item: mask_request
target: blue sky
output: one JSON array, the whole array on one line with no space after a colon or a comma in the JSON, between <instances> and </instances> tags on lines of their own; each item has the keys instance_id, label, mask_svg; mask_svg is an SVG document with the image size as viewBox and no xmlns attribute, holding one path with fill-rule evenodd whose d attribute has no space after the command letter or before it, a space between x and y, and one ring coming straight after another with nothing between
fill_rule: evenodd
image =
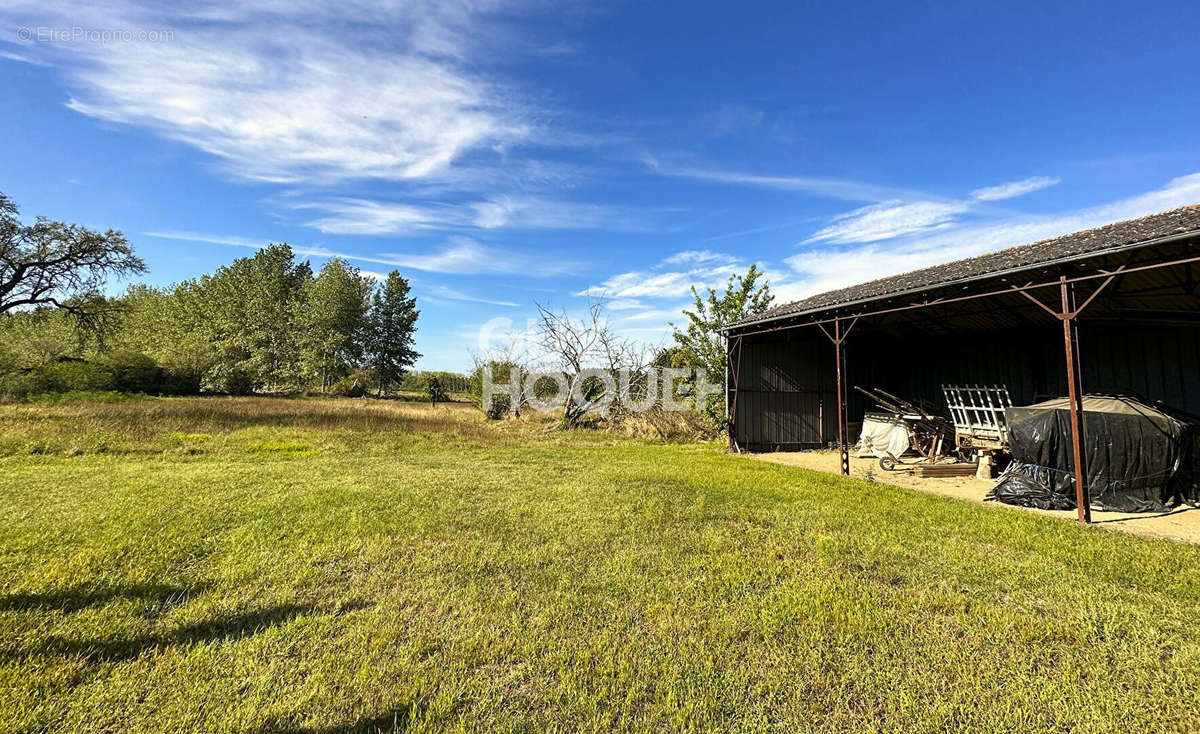
<instances>
[{"instance_id":1,"label":"blue sky","mask_svg":"<svg viewBox=\"0 0 1200 734\"><path fill-rule=\"evenodd\" d=\"M523 327L536 301L574 311L599 294L609 299L614 327L648 343L663 342L692 285L714 285L758 262L782 299L1200 201L1200 48L1195 44L1200 8L1195 2L920 3L501 2L478 0L397 3L385 8L354 2L59 3L0 0L0 75L5 89L0 186L30 216L43 215L123 230L151 267L150 281L165 284L208 272L268 241L287 241L318 264L334 252L377 274L397 267L412 281L422 309L418 345L425 369L465 369L483 325Z\"/></svg>"}]
</instances>

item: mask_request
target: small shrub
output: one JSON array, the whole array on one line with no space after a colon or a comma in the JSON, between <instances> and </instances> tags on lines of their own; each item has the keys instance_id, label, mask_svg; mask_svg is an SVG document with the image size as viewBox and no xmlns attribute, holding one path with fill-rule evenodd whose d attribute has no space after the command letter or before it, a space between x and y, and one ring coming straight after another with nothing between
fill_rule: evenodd
<instances>
[{"instance_id":1,"label":"small shrub","mask_svg":"<svg viewBox=\"0 0 1200 734\"><path fill-rule=\"evenodd\" d=\"M329 389L329 393L336 396L357 398L365 395L366 389L363 383L358 379L354 377L348 376L333 384Z\"/></svg>"},{"instance_id":2,"label":"small shrub","mask_svg":"<svg viewBox=\"0 0 1200 734\"><path fill-rule=\"evenodd\" d=\"M232 395L249 395L254 393L256 385L254 375L248 370L239 366L235 366L226 370L216 378L215 385L217 391Z\"/></svg>"},{"instance_id":3,"label":"small shrub","mask_svg":"<svg viewBox=\"0 0 1200 734\"><path fill-rule=\"evenodd\" d=\"M659 407L640 412L619 412L612 415L608 422L608 428L630 436L675 441L683 440L688 441L710 440L720 434L706 415L696 411L667 411Z\"/></svg>"},{"instance_id":4,"label":"small shrub","mask_svg":"<svg viewBox=\"0 0 1200 734\"><path fill-rule=\"evenodd\" d=\"M507 395L493 395L492 402L490 408L484 409L485 416L490 420L501 420L507 416L510 412L510 397Z\"/></svg>"},{"instance_id":5,"label":"small shrub","mask_svg":"<svg viewBox=\"0 0 1200 734\"><path fill-rule=\"evenodd\" d=\"M427 393L432 404L448 401L448 397L442 387L440 380L435 376L430 378L427 388Z\"/></svg>"},{"instance_id":6,"label":"small shrub","mask_svg":"<svg viewBox=\"0 0 1200 734\"><path fill-rule=\"evenodd\" d=\"M108 389L124 392L160 393L165 382L165 372L151 357L136 351L120 351L104 355L98 363L108 376Z\"/></svg>"},{"instance_id":7,"label":"small shrub","mask_svg":"<svg viewBox=\"0 0 1200 734\"><path fill-rule=\"evenodd\" d=\"M482 400L485 370L491 370L493 384L500 385L508 384L512 369L521 369L517 363L509 361L491 360L477 363L469 378L468 383L469 390L486 417L492 420L498 420L506 416L513 408L510 398L506 391L497 395L493 395L492 406L490 410L484 407ZM524 409L522 404L518 409Z\"/></svg>"},{"instance_id":8,"label":"small shrub","mask_svg":"<svg viewBox=\"0 0 1200 734\"><path fill-rule=\"evenodd\" d=\"M65 359L36 368L32 371L41 376L42 383L40 392L102 391L110 390L112 384L111 375L102 365L81 360Z\"/></svg>"}]
</instances>

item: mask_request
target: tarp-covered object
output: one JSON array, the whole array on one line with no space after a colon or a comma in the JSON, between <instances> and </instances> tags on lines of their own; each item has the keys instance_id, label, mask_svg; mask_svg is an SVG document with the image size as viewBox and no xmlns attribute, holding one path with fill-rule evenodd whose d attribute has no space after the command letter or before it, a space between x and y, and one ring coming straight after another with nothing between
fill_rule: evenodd
<instances>
[{"instance_id":1,"label":"tarp-covered object","mask_svg":"<svg viewBox=\"0 0 1200 734\"><path fill-rule=\"evenodd\" d=\"M864 415L858 448L858 456L872 455L880 459L889 454L894 457L899 457L910 449L912 441L912 430L902 416L883 413L869 412Z\"/></svg>"},{"instance_id":2,"label":"tarp-covered object","mask_svg":"<svg viewBox=\"0 0 1200 734\"><path fill-rule=\"evenodd\" d=\"M1092 508L1132 512L1164 510L1184 502L1197 505L1197 463L1200 459L1200 425L1195 418L1150 406L1133 399L1121 397L1088 396L1083 399L1084 449ZM989 496L1002 502L1045 509L1072 509L1076 507L1072 455L1071 427L1068 398L1061 398L1029 406L1006 408L1014 462Z\"/></svg>"}]
</instances>

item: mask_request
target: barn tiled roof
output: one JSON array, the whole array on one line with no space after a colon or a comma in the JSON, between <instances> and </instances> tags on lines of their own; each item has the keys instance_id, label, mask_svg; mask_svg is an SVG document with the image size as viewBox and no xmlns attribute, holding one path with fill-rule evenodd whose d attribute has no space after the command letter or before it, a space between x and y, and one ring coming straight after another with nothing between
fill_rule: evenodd
<instances>
[{"instance_id":1,"label":"barn tiled roof","mask_svg":"<svg viewBox=\"0 0 1200 734\"><path fill-rule=\"evenodd\" d=\"M986 254L917 270L815 295L801 300L778 306L762 314L742 319L728 328L734 328L830 308L938 286L944 286L989 275L1034 267L1061 260L1147 242L1187 232L1200 232L1200 203L1185 207L1107 225Z\"/></svg>"}]
</instances>

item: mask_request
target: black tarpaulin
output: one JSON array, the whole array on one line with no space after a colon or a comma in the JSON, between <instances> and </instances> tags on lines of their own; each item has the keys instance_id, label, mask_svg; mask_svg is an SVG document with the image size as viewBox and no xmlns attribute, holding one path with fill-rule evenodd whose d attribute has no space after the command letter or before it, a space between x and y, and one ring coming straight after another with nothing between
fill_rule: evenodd
<instances>
[{"instance_id":1,"label":"black tarpaulin","mask_svg":"<svg viewBox=\"0 0 1200 734\"><path fill-rule=\"evenodd\" d=\"M1196 445L1200 438L1200 425L1194 417L1172 412L1125 397L1088 396L1083 399L1084 447L1092 507L1096 509L1134 512L1164 510L1184 502L1197 504L1197 464L1200 460ZM1029 406L1006 408L1014 462L988 497L1011 504L1051 509L1072 509L1076 507L1072 455L1071 429L1068 398L1060 398Z\"/></svg>"}]
</instances>

